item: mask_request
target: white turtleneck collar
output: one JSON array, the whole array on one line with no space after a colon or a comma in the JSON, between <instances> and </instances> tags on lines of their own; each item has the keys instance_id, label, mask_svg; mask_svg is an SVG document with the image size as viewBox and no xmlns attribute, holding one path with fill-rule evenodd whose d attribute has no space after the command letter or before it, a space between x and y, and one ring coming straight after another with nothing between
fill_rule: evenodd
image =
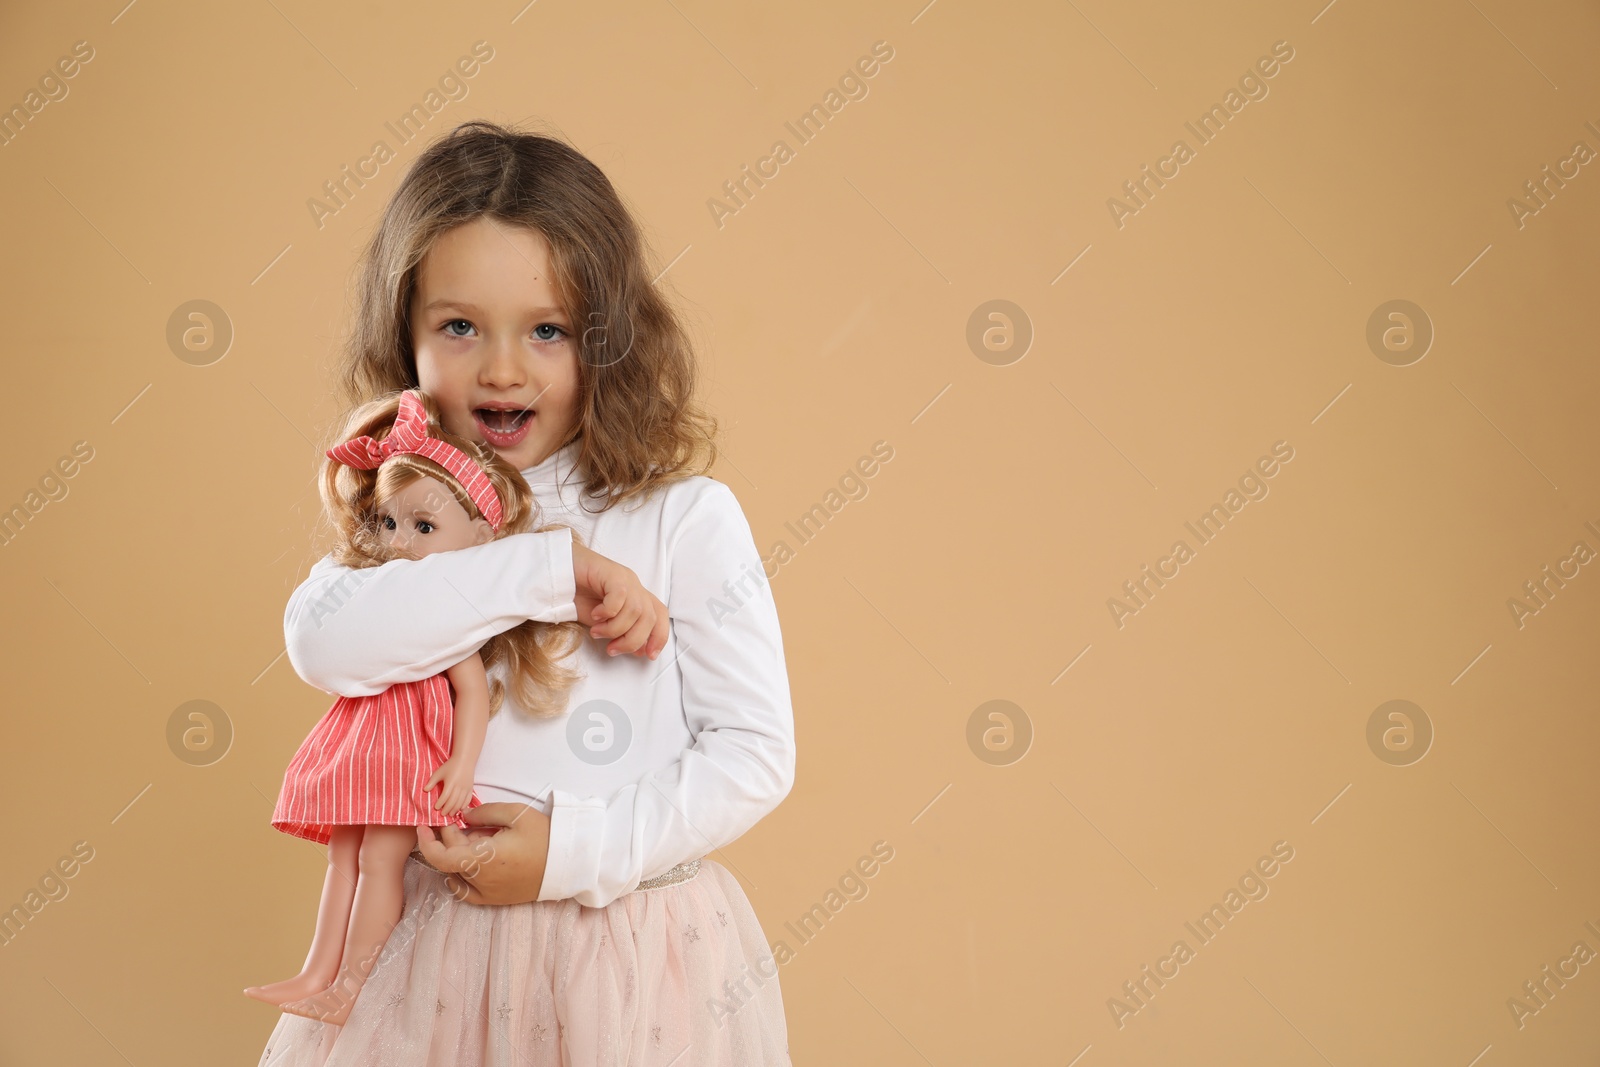
<instances>
[{"instance_id":1,"label":"white turtleneck collar","mask_svg":"<svg viewBox=\"0 0 1600 1067\"><path fill-rule=\"evenodd\" d=\"M532 489L554 489L568 482L572 476L581 444L581 438L568 443L537 464L525 469L521 472Z\"/></svg>"}]
</instances>

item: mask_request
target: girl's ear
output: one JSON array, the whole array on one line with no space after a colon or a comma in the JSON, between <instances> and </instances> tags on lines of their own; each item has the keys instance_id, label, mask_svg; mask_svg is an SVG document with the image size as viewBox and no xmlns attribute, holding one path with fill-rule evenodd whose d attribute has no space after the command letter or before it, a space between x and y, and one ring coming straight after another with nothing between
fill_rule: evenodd
<instances>
[{"instance_id":1,"label":"girl's ear","mask_svg":"<svg viewBox=\"0 0 1600 1067\"><path fill-rule=\"evenodd\" d=\"M487 521L481 517L473 520L476 530L474 544L479 545L489 542L495 538L495 532Z\"/></svg>"}]
</instances>

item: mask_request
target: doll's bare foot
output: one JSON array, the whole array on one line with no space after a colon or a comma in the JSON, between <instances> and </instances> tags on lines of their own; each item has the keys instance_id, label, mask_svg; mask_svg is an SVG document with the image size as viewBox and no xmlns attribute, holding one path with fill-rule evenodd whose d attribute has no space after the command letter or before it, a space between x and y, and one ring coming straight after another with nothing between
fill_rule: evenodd
<instances>
[{"instance_id":1,"label":"doll's bare foot","mask_svg":"<svg viewBox=\"0 0 1600 1067\"><path fill-rule=\"evenodd\" d=\"M359 877L359 857L365 827L340 825L333 828L329 843L329 861L312 946L299 974L289 979L271 984L246 988L245 995L278 1006L308 997L329 987L336 976L348 930L348 921Z\"/></svg>"},{"instance_id":2,"label":"doll's bare foot","mask_svg":"<svg viewBox=\"0 0 1600 1067\"><path fill-rule=\"evenodd\" d=\"M342 1026L346 1021L355 1001L355 993L360 990L350 991L349 982L336 984L305 998L282 1004L281 1009L285 1012Z\"/></svg>"},{"instance_id":3,"label":"doll's bare foot","mask_svg":"<svg viewBox=\"0 0 1600 1067\"><path fill-rule=\"evenodd\" d=\"M376 825L365 828L359 851L359 874L353 901L349 910L347 935L337 972L326 988L280 1006L285 1012L342 1025L368 977L374 972L386 942L401 915L403 904L403 866L417 838L414 826Z\"/></svg>"},{"instance_id":4,"label":"doll's bare foot","mask_svg":"<svg viewBox=\"0 0 1600 1067\"><path fill-rule=\"evenodd\" d=\"M248 987L243 991L247 996L278 1006L305 998L329 988L332 975L307 972L289 979L265 985Z\"/></svg>"}]
</instances>

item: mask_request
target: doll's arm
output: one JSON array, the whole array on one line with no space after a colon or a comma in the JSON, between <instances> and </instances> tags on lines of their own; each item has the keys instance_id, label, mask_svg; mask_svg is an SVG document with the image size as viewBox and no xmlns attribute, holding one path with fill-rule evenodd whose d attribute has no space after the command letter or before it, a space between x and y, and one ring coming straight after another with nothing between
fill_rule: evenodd
<instances>
[{"instance_id":1,"label":"doll's arm","mask_svg":"<svg viewBox=\"0 0 1600 1067\"><path fill-rule=\"evenodd\" d=\"M489 714L489 699L487 675L480 653L475 652L445 671L454 690L454 707L451 748L448 759L435 771L425 786L426 791L441 783L443 787L433 806L452 816L467 807L473 788L476 764L484 742Z\"/></svg>"},{"instance_id":2,"label":"doll's arm","mask_svg":"<svg viewBox=\"0 0 1600 1067\"><path fill-rule=\"evenodd\" d=\"M702 478L695 498L674 526L668 550L671 577L669 599L685 717L694 740L678 759L605 797L589 797L552 789L548 856L538 900L573 899L586 906L601 907L634 888L640 880L733 842L776 806L790 791L795 775L794 722L776 605L747 521L732 491L722 483ZM726 611L729 587L737 591L736 609Z\"/></svg>"},{"instance_id":3,"label":"doll's arm","mask_svg":"<svg viewBox=\"0 0 1600 1067\"><path fill-rule=\"evenodd\" d=\"M322 558L291 596L283 618L289 662L303 680L327 692L345 696L375 695L397 682L422 680L445 671L481 647L489 638L528 619L551 622L576 620L572 532L565 528L546 532L514 534L484 544L410 559L393 560L375 568L352 569Z\"/></svg>"},{"instance_id":4,"label":"doll's arm","mask_svg":"<svg viewBox=\"0 0 1600 1067\"><path fill-rule=\"evenodd\" d=\"M469 771L474 770L484 742L489 714L489 693L486 671L480 653L475 653L449 669L447 673L455 692L454 716L450 759L461 761Z\"/></svg>"}]
</instances>

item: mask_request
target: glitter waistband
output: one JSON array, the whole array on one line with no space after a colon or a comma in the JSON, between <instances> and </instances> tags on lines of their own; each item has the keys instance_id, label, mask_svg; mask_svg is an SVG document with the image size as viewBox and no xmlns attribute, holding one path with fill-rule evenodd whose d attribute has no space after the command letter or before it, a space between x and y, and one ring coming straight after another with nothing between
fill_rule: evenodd
<instances>
[{"instance_id":1,"label":"glitter waistband","mask_svg":"<svg viewBox=\"0 0 1600 1067\"><path fill-rule=\"evenodd\" d=\"M641 881L634 891L647 891L682 883L696 876L700 868L701 859L695 858L673 867L659 875ZM436 870L421 853L420 849L413 849L411 857L430 869Z\"/></svg>"},{"instance_id":2,"label":"glitter waistband","mask_svg":"<svg viewBox=\"0 0 1600 1067\"><path fill-rule=\"evenodd\" d=\"M681 883L695 877L700 867L701 860L697 858L680 864L657 876L643 880L637 886L635 891L642 891L660 888Z\"/></svg>"}]
</instances>

